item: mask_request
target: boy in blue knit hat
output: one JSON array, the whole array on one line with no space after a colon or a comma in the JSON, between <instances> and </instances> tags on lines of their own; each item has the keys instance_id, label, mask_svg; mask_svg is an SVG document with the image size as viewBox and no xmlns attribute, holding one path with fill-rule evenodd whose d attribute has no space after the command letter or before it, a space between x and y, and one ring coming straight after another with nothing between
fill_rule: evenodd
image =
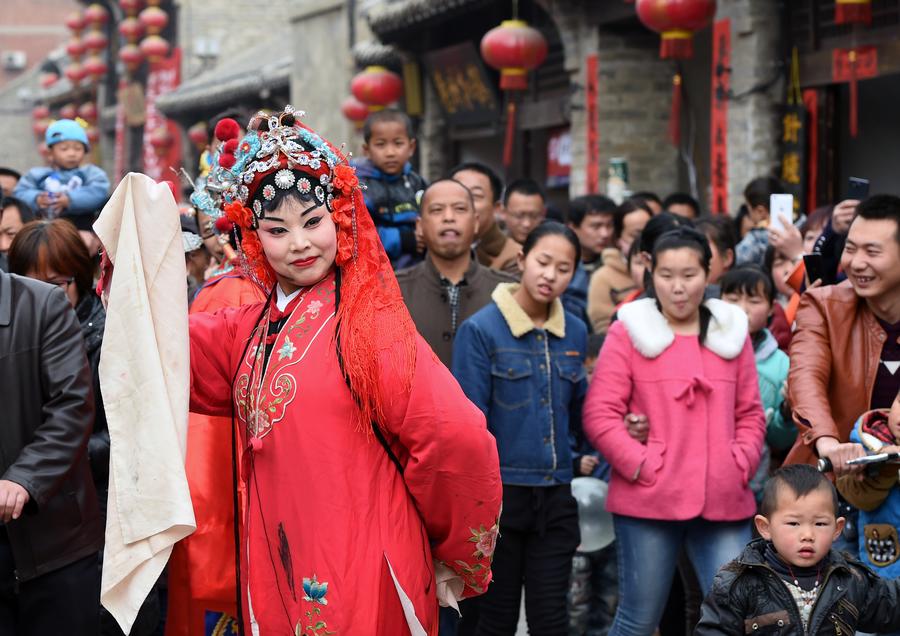
<instances>
[{"instance_id":1,"label":"boy in blue knit hat","mask_svg":"<svg viewBox=\"0 0 900 636\"><path fill-rule=\"evenodd\" d=\"M20 180L15 189L14 196L24 201L33 208L41 210L47 219L63 216L72 218L93 215L104 205L109 196L110 182L104 171L91 163L81 164L90 148L85 130L77 121L62 118L50 125L46 131L45 140L50 159L50 167L34 167Z\"/></svg>"}]
</instances>

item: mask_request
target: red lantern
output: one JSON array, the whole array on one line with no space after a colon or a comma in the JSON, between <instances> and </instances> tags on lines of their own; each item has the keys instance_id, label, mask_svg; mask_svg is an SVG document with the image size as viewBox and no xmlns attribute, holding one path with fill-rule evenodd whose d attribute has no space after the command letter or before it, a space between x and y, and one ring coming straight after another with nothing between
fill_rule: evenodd
<instances>
[{"instance_id":1,"label":"red lantern","mask_svg":"<svg viewBox=\"0 0 900 636\"><path fill-rule=\"evenodd\" d=\"M136 15L140 8L142 4L140 0L119 0L119 4L122 10L126 16L132 16Z\"/></svg>"},{"instance_id":2,"label":"red lantern","mask_svg":"<svg viewBox=\"0 0 900 636\"><path fill-rule=\"evenodd\" d=\"M835 24L849 24L858 23L867 25L871 24L871 0L835 0Z\"/></svg>"},{"instance_id":3,"label":"red lantern","mask_svg":"<svg viewBox=\"0 0 900 636\"><path fill-rule=\"evenodd\" d=\"M86 25L92 25L98 29L105 25L109 18L107 11L101 4L95 3L87 7L84 12L84 18Z\"/></svg>"},{"instance_id":4,"label":"red lantern","mask_svg":"<svg viewBox=\"0 0 900 636\"><path fill-rule=\"evenodd\" d=\"M49 118L50 114L50 109L45 105L38 105L33 108L32 112L32 116L35 121L44 119Z\"/></svg>"},{"instance_id":5,"label":"red lantern","mask_svg":"<svg viewBox=\"0 0 900 636\"><path fill-rule=\"evenodd\" d=\"M147 33L152 34L160 34L167 24L169 19L167 13L163 10L156 6L150 6L140 12L139 17L140 22L146 29Z\"/></svg>"},{"instance_id":6,"label":"red lantern","mask_svg":"<svg viewBox=\"0 0 900 636\"><path fill-rule=\"evenodd\" d=\"M86 135L89 143L92 147L96 145L100 140L100 132L95 126L91 126L86 129Z\"/></svg>"},{"instance_id":7,"label":"red lantern","mask_svg":"<svg viewBox=\"0 0 900 636\"><path fill-rule=\"evenodd\" d=\"M480 47L482 56L489 66L501 71L500 88L504 90L525 90L527 86L527 73L541 64L545 60L548 50L547 41L540 32L521 20L504 20L501 25L488 31L482 39Z\"/></svg>"},{"instance_id":8,"label":"red lantern","mask_svg":"<svg viewBox=\"0 0 900 636\"><path fill-rule=\"evenodd\" d=\"M60 108L59 113L59 117L62 119L75 119L77 116L77 108L76 104L72 103L68 103Z\"/></svg>"},{"instance_id":9,"label":"red lantern","mask_svg":"<svg viewBox=\"0 0 900 636\"><path fill-rule=\"evenodd\" d=\"M207 122L200 121L192 125L187 132L188 137L197 149L202 151L207 145L209 140L208 135Z\"/></svg>"},{"instance_id":10,"label":"red lantern","mask_svg":"<svg viewBox=\"0 0 900 636\"><path fill-rule=\"evenodd\" d=\"M143 34L144 28L140 21L135 17L128 17L119 22L118 31L125 40L130 43L134 43L138 41Z\"/></svg>"},{"instance_id":11,"label":"red lantern","mask_svg":"<svg viewBox=\"0 0 900 636\"><path fill-rule=\"evenodd\" d=\"M648 28L661 34L660 58L665 59L686 59L693 56L692 33L709 25L715 15L716 7L716 0L636 0L636 10L640 21Z\"/></svg>"},{"instance_id":12,"label":"red lantern","mask_svg":"<svg viewBox=\"0 0 900 636\"><path fill-rule=\"evenodd\" d=\"M168 127L165 123L151 132L149 141L155 153L159 157L165 157L168 153L172 145L174 140Z\"/></svg>"},{"instance_id":13,"label":"red lantern","mask_svg":"<svg viewBox=\"0 0 900 636\"><path fill-rule=\"evenodd\" d=\"M66 45L66 51L70 58L74 60L79 60L86 50L84 43L78 36L74 36Z\"/></svg>"},{"instance_id":14,"label":"red lantern","mask_svg":"<svg viewBox=\"0 0 900 636\"><path fill-rule=\"evenodd\" d=\"M108 42L108 40L102 31L92 30L85 35L82 41L85 49L89 52L98 53L106 49Z\"/></svg>"},{"instance_id":15,"label":"red lantern","mask_svg":"<svg viewBox=\"0 0 900 636\"><path fill-rule=\"evenodd\" d=\"M77 112L78 116L86 121L90 124L96 124L98 117L98 110L95 102L90 101L85 103L79 107Z\"/></svg>"},{"instance_id":16,"label":"red lantern","mask_svg":"<svg viewBox=\"0 0 900 636\"><path fill-rule=\"evenodd\" d=\"M169 45L167 41L158 35L150 35L143 39L140 44L140 50L151 63L159 61L166 57L169 51Z\"/></svg>"},{"instance_id":17,"label":"red lantern","mask_svg":"<svg viewBox=\"0 0 900 636\"><path fill-rule=\"evenodd\" d=\"M66 18L65 25L77 36L84 28L86 24L82 11L75 11Z\"/></svg>"},{"instance_id":18,"label":"red lantern","mask_svg":"<svg viewBox=\"0 0 900 636\"><path fill-rule=\"evenodd\" d=\"M118 55L124 65L129 72L134 72L140 67L144 59L144 55L140 48L135 44L126 44L120 48Z\"/></svg>"},{"instance_id":19,"label":"red lantern","mask_svg":"<svg viewBox=\"0 0 900 636\"><path fill-rule=\"evenodd\" d=\"M54 73L41 73L39 79L40 84L42 88L46 89L52 86L57 82L59 78L58 74Z\"/></svg>"},{"instance_id":20,"label":"red lantern","mask_svg":"<svg viewBox=\"0 0 900 636\"><path fill-rule=\"evenodd\" d=\"M95 81L99 81L102 77L106 75L108 69L106 64L101 57L94 55L87 59L84 64L84 70L88 76L89 76Z\"/></svg>"},{"instance_id":21,"label":"red lantern","mask_svg":"<svg viewBox=\"0 0 900 636\"><path fill-rule=\"evenodd\" d=\"M358 74L351 80L351 92L359 101L374 107L381 108L399 100L403 91L403 85L400 77L383 66L370 66Z\"/></svg>"},{"instance_id":22,"label":"red lantern","mask_svg":"<svg viewBox=\"0 0 900 636\"><path fill-rule=\"evenodd\" d=\"M41 119L34 122L32 128L34 135L39 138L43 138L48 128L50 123L49 119Z\"/></svg>"},{"instance_id":23,"label":"red lantern","mask_svg":"<svg viewBox=\"0 0 900 636\"><path fill-rule=\"evenodd\" d=\"M86 74L84 69L77 61L73 61L65 69L64 73L71 83L76 86L85 78Z\"/></svg>"},{"instance_id":24,"label":"red lantern","mask_svg":"<svg viewBox=\"0 0 900 636\"><path fill-rule=\"evenodd\" d=\"M369 107L351 95L342 102L341 111L345 118L354 123L357 129L362 127L369 114Z\"/></svg>"}]
</instances>

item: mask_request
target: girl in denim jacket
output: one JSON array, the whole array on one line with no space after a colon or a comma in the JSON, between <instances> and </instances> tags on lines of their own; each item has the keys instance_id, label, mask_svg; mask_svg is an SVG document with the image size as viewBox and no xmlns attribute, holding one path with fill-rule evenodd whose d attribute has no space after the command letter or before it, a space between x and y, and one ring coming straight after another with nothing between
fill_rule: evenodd
<instances>
[{"instance_id":1,"label":"girl in denim jacket","mask_svg":"<svg viewBox=\"0 0 900 636\"><path fill-rule=\"evenodd\" d=\"M493 565L495 580L479 604L478 633L512 634L516 631L523 583L526 589L525 601L529 632L546 636L565 636L567 629L566 597L573 556L580 541L576 503L569 488L573 473L570 432L580 427L580 413L586 389L584 362L587 334L585 323L564 310L559 297L567 287L580 260L580 244L572 230L556 222L546 222L533 230L526 240L518 259L523 282L498 285L492 296L493 302L461 324L454 343L453 372L469 399L485 413L489 429L497 440L503 486L503 509ZM470 625L463 606L463 627Z\"/></svg>"}]
</instances>

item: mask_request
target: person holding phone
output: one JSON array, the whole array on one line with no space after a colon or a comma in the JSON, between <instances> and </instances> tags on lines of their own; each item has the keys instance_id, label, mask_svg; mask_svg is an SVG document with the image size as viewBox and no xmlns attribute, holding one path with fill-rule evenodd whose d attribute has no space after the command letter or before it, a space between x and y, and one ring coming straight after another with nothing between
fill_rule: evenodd
<instances>
[{"instance_id":1,"label":"person holding phone","mask_svg":"<svg viewBox=\"0 0 900 636\"><path fill-rule=\"evenodd\" d=\"M779 179L769 176L756 178L749 182L744 191L744 196L748 210L748 215L754 225L736 246L736 265L752 264L763 265L766 248L769 246L769 228L771 224L771 213L770 209L772 196L785 193L785 186ZM792 224L791 218L785 226Z\"/></svg>"},{"instance_id":2,"label":"person holding phone","mask_svg":"<svg viewBox=\"0 0 900 636\"><path fill-rule=\"evenodd\" d=\"M892 195L875 195L860 203L847 235L840 265L850 282L810 290L802 296L796 319L797 326L790 348L789 398L800 434L785 463L815 463L817 457L829 458L837 476L860 471L858 467L848 466L847 461L865 454L862 446L848 442L851 429L859 414L869 410L889 407L900 388L900 251L900 198ZM835 215L841 214L837 205Z\"/></svg>"}]
</instances>

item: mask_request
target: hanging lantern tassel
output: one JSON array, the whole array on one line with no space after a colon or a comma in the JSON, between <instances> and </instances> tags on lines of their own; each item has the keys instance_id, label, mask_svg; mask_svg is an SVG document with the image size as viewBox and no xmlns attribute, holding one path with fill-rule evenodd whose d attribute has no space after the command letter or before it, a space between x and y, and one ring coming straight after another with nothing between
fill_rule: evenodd
<instances>
[{"instance_id":1,"label":"hanging lantern tassel","mask_svg":"<svg viewBox=\"0 0 900 636\"><path fill-rule=\"evenodd\" d=\"M847 24L858 23L870 25L872 16L871 11L871 0L836 0L835 7L835 24Z\"/></svg>"},{"instance_id":2,"label":"hanging lantern tassel","mask_svg":"<svg viewBox=\"0 0 900 636\"><path fill-rule=\"evenodd\" d=\"M515 136L516 120L516 102L510 99L507 106L507 118L503 156L503 164L505 168L510 168L512 161L512 154Z\"/></svg>"},{"instance_id":3,"label":"hanging lantern tassel","mask_svg":"<svg viewBox=\"0 0 900 636\"><path fill-rule=\"evenodd\" d=\"M682 78L680 73L676 73L673 78L670 116L669 125L669 136L672 143L676 147L680 145L681 137L681 131L680 127L681 119L682 95Z\"/></svg>"},{"instance_id":4,"label":"hanging lantern tassel","mask_svg":"<svg viewBox=\"0 0 900 636\"><path fill-rule=\"evenodd\" d=\"M851 49L848 54L849 70L850 74L849 91L849 124L850 134L852 138L856 138L858 131L858 85L856 64L857 62L857 53L855 49Z\"/></svg>"}]
</instances>

